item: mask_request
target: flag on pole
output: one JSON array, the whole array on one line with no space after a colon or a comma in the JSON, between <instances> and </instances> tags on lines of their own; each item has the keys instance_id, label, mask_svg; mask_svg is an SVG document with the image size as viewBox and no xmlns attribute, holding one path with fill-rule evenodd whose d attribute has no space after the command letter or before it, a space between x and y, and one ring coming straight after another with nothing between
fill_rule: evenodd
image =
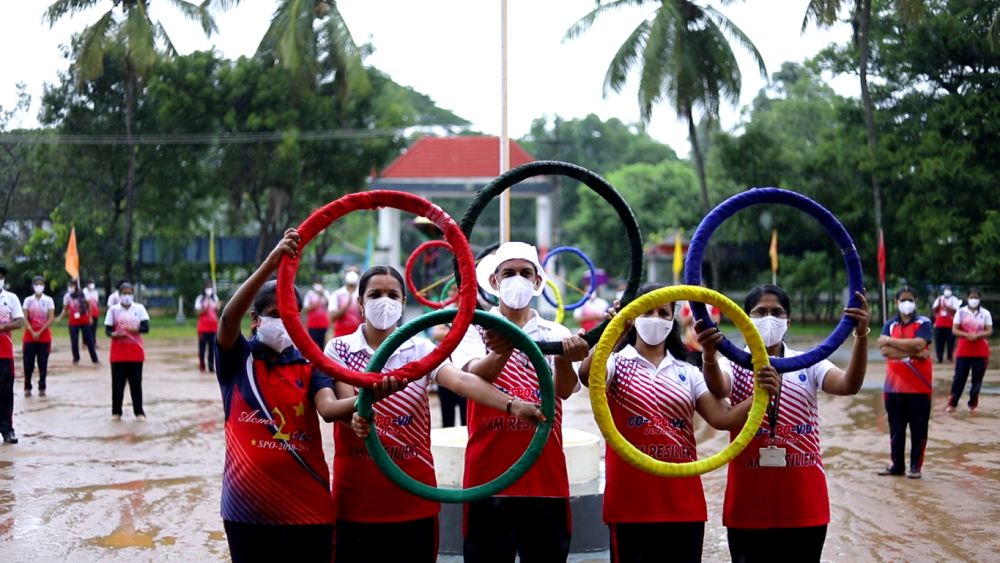
<instances>
[{"instance_id":1,"label":"flag on pole","mask_svg":"<svg viewBox=\"0 0 1000 563\"><path fill-rule=\"evenodd\" d=\"M216 286L216 258L215 251L214 228L210 228L209 249L209 255L211 278L214 293Z\"/></svg>"},{"instance_id":2,"label":"flag on pole","mask_svg":"<svg viewBox=\"0 0 1000 563\"><path fill-rule=\"evenodd\" d=\"M675 243L673 259L674 284L678 284L684 268L684 261L682 239L681 234L681 230L677 230L675 234Z\"/></svg>"},{"instance_id":3,"label":"flag on pole","mask_svg":"<svg viewBox=\"0 0 1000 563\"><path fill-rule=\"evenodd\" d=\"M77 249L77 245L75 231L75 227L72 227L65 256L65 269L72 279L77 280L79 279L79 257Z\"/></svg>"},{"instance_id":4,"label":"flag on pole","mask_svg":"<svg viewBox=\"0 0 1000 563\"><path fill-rule=\"evenodd\" d=\"M883 234L880 229L879 238L878 255L879 277L880 283L884 285L886 280L885 274L886 254L884 243Z\"/></svg>"},{"instance_id":5,"label":"flag on pole","mask_svg":"<svg viewBox=\"0 0 1000 563\"><path fill-rule=\"evenodd\" d=\"M769 254L771 261L772 272L775 276L779 268L778 253L778 235L777 230L773 230L771 243L769 251Z\"/></svg>"}]
</instances>

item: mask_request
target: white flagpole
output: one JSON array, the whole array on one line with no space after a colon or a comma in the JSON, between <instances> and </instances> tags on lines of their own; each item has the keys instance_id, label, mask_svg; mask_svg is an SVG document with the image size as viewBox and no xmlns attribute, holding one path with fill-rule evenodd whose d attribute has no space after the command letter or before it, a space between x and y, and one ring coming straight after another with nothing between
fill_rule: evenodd
<instances>
[{"instance_id":1,"label":"white flagpole","mask_svg":"<svg viewBox=\"0 0 1000 563\"><path fill-rule=\"evenodd\" d=\"M500 174L507 172L510 168L509 140L508 131L507 94L508 89L507 78L507 0L501 0L501 119L500 152ZM500 242L507 242L511 241L510 208L510 189L500 193Z\"/></svg>"}]
</instances>

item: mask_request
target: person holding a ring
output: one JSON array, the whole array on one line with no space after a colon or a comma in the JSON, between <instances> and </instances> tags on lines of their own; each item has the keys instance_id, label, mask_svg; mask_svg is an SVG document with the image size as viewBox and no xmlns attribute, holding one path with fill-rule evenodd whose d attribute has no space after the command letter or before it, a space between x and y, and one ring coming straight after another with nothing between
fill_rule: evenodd
<instances>
[{"instance_id":1,"label":"person holding a ring","mask_svg":"<svg viewBox=\"0 0 1000 563\"><path fill-rule=\"evenodd\" d=\"M854 395L860 390L866 373L868 352L869 314L867 300L858 292L861 308L844 308L845 315L857 322L853 349L847 370L842 370L826 359L802 370L783 374L779 393L772 398L758 434L738 457L730 462L723 514L723 524L727 527L730 553L734 562L746 563L780 561L820 562L830 516L829 501L819 439L818 390L834 395ZM768 284L756 287L748 293L743 307L764 340L770 357L792 357L802 354L785 346L783 339L790 323L791 303L786 291L777 286ZM698 340L703 348L703 371L709 390L719 398L728 397L734 405L753 398L753 371L716 356L716 348L723 336L716 327L705 329L698 321ZM777 558L774 550L779 544L786 554Z\"/></svg>"}]
</instances>

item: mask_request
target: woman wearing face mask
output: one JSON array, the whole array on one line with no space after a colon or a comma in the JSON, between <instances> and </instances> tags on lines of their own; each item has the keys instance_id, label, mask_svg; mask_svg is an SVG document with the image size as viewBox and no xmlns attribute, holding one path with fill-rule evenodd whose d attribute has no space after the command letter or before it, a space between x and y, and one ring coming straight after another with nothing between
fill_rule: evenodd
<instances>
[{"instance_id":1,"label":"woman wearing face mask","mask_svg":"<svg viewBox=\"0 0 1000 563\"><path fill-rule=\"evenodd\" d=\"M728 530L729 549L734 562L785 561L807 562L820 560L830 517L828 494L819 441L818 390L834 395L855 395L862 386L867 367L869 320L868 304L863 295L858 294L862 307L843 309L846 316L857 321L851 358L846 370L841 370L830 361L824 360L802 370L783 374L780 392L772 399L760 430L747 448L729 464L723 521ZM783 338L790 324L791 304L787 293L779 287L769 284L756 287L746 297L744 307L763 339L771 357L791 357L802 354L785 346ZM717 397L728 397L734 405L752 398L753 382L751 370L734 365L724 358L716 359L716 347L722 336L717 328L703 329L698 321L699 341L703 347L704 376L710 391ZM776 557L775 545L789 551L782 557ZM796 537L794 550L789 548L789 537Z\"/></svg>"},{"instance_id":2,"label":"woman wearing face mask","mask_svg":"<svg viewBox=\"0 0 1000 563\"><path fill-rule=\"evenodd\" d=\"M88 350L93 364L100 363L96 352L90 314L90 305L81 291L78 291L78 286L75 280L69 280L66 293L63 300L64 304L63 309L55 323L60 322L65 315L69 317L69 328L73 365L78 365L80 360L79 341L82 333L83 341Z\"/></svg>"},{"instance_id":3,"label":"woman wearing face mask","mask_svg":"<svg viewBox=\"0 0 1000 563\"><path fill-rule=\"evenodd\" d=\"M95 348L99 347L97 341L98 328L100 311L99 310L99 293L96 287L96 282L94 278L87 279L87 284L83 289L83 294L89 305L89 309L91 321L91 332L93 335Z\"/></svg>"},{"instance_id":4,"label":"woman wearing face mask","mask_svg":"<svg viewBox=\"0 0 1000 563\"><path fill-rule=\"evenodd\" d=\"M111 347L110 358L112 378L112 415L115 420L121 420L125 385L129 386L134 414L139 422L145 419L142 403L142 371L144 359L143 334L149 332L149 316L144 306L135 302L131 284L125 283L119 289L120 303L108 309L105 321L105 331L107 336L111 338Z\"/></svg>"},{"instance_id":5,"label":"woman wearing face mask","mask_svg":"<svg viewBox=\"0 0 1000 563\"><path fill-rule=\"evenodd\" d=\"M330 318L334 325L334 337L344 336L354 333L363 322L358 303L358 285L360 277L360 269L356 266L348 266L344 276L344 286L332 293L330 297Z\"/></svg>"},{"instance_id":6,"label":"woman wearing face mask","mask_svg":"<svg viewBox=\"0 0 1000 563\"><path fill-rule=\"evenodd\" d=\"M219 367L217 374L222 394L225 417L226 458L223 476L222 514L232 560L236 563L260 561L279 546L284 559L297 562L330 563L333 549L334 512L329 487L329 474L324 457L317 410L324 420L348 419L353 411L353 400L337 401L330 378L315 370L293 345L278 314L275 281L267 281L276 271L283 255L296 256L300 235L291 228L261 266L237 289L221 315L216 341ZM252 321L251 339L242 336L240 323L249 309ZM299 308L302 299L295 290Z\"/></svg>"},{"instance_id":7,"label":"woman wearing face mask","mask_svg":"<svg viewBox=\"0 0 1000 563\"><path fill-rule=\"evenodd\" d=\"M199 363L201 372L206 372L206 366L209 372L215 372L215 355L214 344L218 327L218 312L220 305L220 299L215 295L214 284L209 280L203 284L203 294L198 296L195 301L194 306L199 315L197 329L199 340Z\"/></svg>"},{"instance_id":8,"label":"woman wearing face mask","mask_svg":"<svg viewBox=\"0 0 1000 563\"><path fill-rule=\"evenodd\" d=\"M353 429L342 423L334 427L335 444L333 494L338 515L336 562L392 561L397 562L434 562L437 557L437 516L441 504L417 497L398 488L375 465L367 454L362 440L370 431L369 422L354 414ZM380 440L396 463L413 478L433 487L436 483L430 447L430 411L427 386L432 381L480 404L509 413L529 425L544 417L535 404L512 399L478 377L461 371L448 361L422 379L413 381L375 406L376 427ZM399 272L387 266L374 266L359 278L359 304L364 321L353 334L332 339L324 352L340 364L357 371L364 371L375 350L395 331L405 303L405 283ZM430 354L435 346L428 339L416 336L408 340L393 353L382 370L388 372ZM352 385L336 382L337 396L352 402L357 390ZM376 498L371 491L379 491Z\"/></svg>"},{"instance_id":9,"label":"woman wearing face mask","mask_svg":"<svg viewBox=\"0 0 1000 563\"><path fill-rule=\"evenodd\" d=\"M989 354L988 338L993 334L993 325L991 312L980 306L981 292L976 288L970 288L967 298L968 305L959 309L954 318L953 332L958 341L956 352L955 372L952 385L950 400L946 408L947 412L953 412L957 406L965 387L970 371L972 372L972 382L968 407L972 413L978 408L978 400Z\"/></svg>"},{"instance_id":10,"label":"woman wearing face mask","mask_svg":"<svg viewBox=\"0 0 1000 563\"><path fill-rule=\"evenodd\" d=\"M675 322L675 303L668 303L641 314L622 337L607 363L607 391L611 412L617 427L629 442L660 461L679 463L694 461L697 457L694 429L694 411L698 412L710 425L719 430L739 430L745 423L752 401L744 401L734 407L709 393L701 373L692 365L682 360L689 353L682 341L683 326ZM700 477L676 478L656 477L633 467L608 446L606 456L606 486L604 496L604 520L610 529L612 560L620 563L662 560L664 544L670 546L670 561L701 562L707 509ZM778 392L779 376L771 366L765 366L760 373L762 386L772 395ZM586 386L590 377L592 353L580 367L580 382ZM640 296L665 286L657 283L647 283L638 290ZM613 318L613 309L605 317Z\"/></svg>"},{"instance_id":11,"label":"woman wearing face mask","mask_svg":"<svg viewBox=\"0 0 1000 563\"><path fill-rule=\"evenodd\" d=\"M23 312L29 322L25 328L23 344L23 361L25 377L24 392L26 397L31 396L32 390L32 379L36 358L39 372L38 388L39 396L45 396L46 390L47 367L51 346L51 333L49 328L55 320L54 315L55 310L54 301L51 297L44 294L45 286L45 279L41 276L35 276L33 280L33 288L34 294L25 298L22 306Z\"/></svg>"},{"instance_id":12,"label":"woman wearing face mask","mask_svg":"<svg viewBox=\"0 0 1000 563\"><path fill-rule=\"evenodd\" d=\"M927 437L932 395L933 367L930 357L929 346L933 333L931 319L916 313L916 292L907 285L897 290L896 299L897 315L885 323L882 333L878 340L879 350L887 360L884 388L884 400L889 424L892 464L877 474L884 476L904 474L906 466L904 459L906 428L910 426L911 440L911 455L907 477L919 480Z\"/></svg>"},{"instance_id":13,"label":"woman wearing face mask","mask_svg":"<svg viewBox=\"0 0 1000 563\"><path fill-rule=\"evenodd\" d=\"M326 343L326 335L330 324L329 301L329 293L324 289L322 277L316 276L313 280L313 284L310 290L305 295L303 311L306 315L306 327L311 338L319 348L323 349Z\"/></svg>"}]
</instances>

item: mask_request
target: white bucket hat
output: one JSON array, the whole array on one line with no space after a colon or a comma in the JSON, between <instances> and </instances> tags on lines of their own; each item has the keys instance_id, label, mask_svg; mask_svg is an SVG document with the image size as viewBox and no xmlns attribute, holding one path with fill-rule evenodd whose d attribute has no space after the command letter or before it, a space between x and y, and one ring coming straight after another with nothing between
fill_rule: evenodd
<instances>
[{"instance_id":1,"label":"white bucket hat","mask_svg":"<svg viewBox=\"0 0 1000 563\"><path fill-rule=\"evenodd\" d=\"M520 259L526 260L532 263L536 269L536 273L541 279L541 283L534 293L535 296L541 295L546 285L547 276L538 258L536 247L523 242L509 242L500 245L494 254L486 256L477 264L476 271L478 284L486 292L495 296L499 296L499 291L494 289L490 284L490 278L504 262Z\"/></svg>"}]
</instances>

